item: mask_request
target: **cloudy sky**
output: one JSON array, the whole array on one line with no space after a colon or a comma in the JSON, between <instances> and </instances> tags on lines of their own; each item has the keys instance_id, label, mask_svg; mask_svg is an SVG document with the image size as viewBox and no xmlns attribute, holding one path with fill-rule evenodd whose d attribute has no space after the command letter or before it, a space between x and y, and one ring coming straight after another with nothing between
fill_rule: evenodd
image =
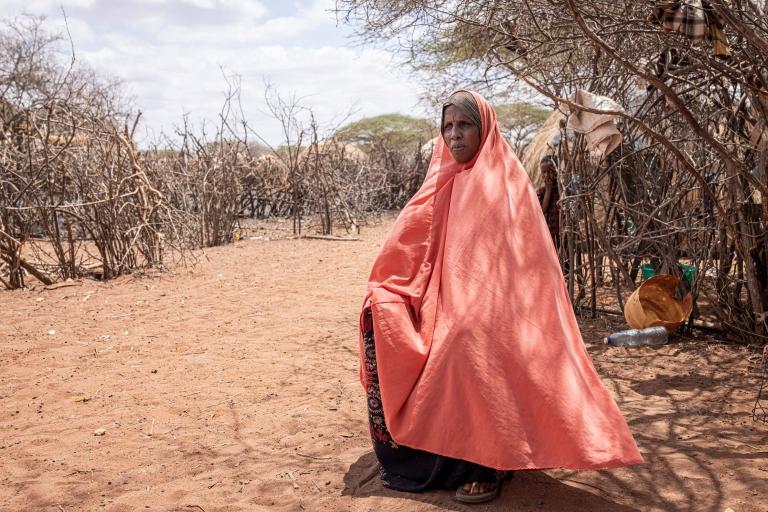
<instances>
[{"instance_id":1,"label":"cloudy sky","mask_svg":"<svg viewBox=\"0 0 768 512\"><path fill-rule=\"evenodd\" d=\"M352 29L336 22L331 0L0 0L0 17L12 17L25 13L47 15L47 28L54 31L63 28L62 4L66 13L78 60L85 62L98 71L119 78L144 114L145 133L171 132L186 112L192 120L215 119L221 107L226 87L222 72L242 77L242 104L249 123L273 145L281 142L279 125L268 117L263 100L266 81L282 93L303 98L302 103L312 108L320 122L328 126L354 108L353 119L391 112L425 114L424 108L418 105L419 85L416 79L407 75L385 50L373 48L361 48L349 39Z\"/></svg>"}]
</instances>

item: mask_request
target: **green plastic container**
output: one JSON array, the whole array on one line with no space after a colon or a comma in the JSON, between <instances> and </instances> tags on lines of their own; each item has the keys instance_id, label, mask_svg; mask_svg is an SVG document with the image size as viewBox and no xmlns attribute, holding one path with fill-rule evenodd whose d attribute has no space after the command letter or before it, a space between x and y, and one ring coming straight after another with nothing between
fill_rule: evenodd
<instances>
[{"instance_id":1,"label":"green plastic container","mask_svg":"<svg viewBox=\"0 0 768 512\"><path fill-rule=\"evenodd\" d=\"M655 275L655 270L652 264L643 264L639 267L642 273L642 280L644 281L648 279L649 279Z\"/></svg>"},{"instance_id":2,"label":"green plastic container","mask_svg":"<svg viewBox=\"0 0 768 512\"><path fill-rule=\"evenodd\" d=\"M696 274L696 268L694 265L684 264L680 263L679 266L682 272L684 277L689 283L692 287Z\"/></svg>"},{"instance_id":3,"label":"green plastic container","mask_svg":"<svg viewBox=\"0 0 768 512\"><path fill-rule=\"evenodd\" d=\"M692 286L696 275L696 267L693 265L680 263L679 266L683 274L684 278ZM655 275L655 270L652 264L647 263L640 265L640 269L642 274L642 280L644 281L649 279Z\"/></svg>"}]
</instances>

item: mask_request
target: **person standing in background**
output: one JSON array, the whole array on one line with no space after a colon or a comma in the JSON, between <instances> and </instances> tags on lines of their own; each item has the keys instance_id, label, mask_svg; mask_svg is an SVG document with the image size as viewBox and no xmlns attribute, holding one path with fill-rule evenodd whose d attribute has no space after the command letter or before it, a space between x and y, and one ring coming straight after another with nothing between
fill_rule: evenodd
<instances>
[{"instance_id":1,"label":"person standing in background","mask_svg":"<svg viewBox=\"0 0 768 512\"><path fill-rule=\"evenodd\" d=\"M548 155L541 159L540 164L540 171L545 185L537 190L537 196L543 212L548 228L556 249L559 249L560 243L559 216L559 195L557 181L557 174L558 160L556 156Z\"/></svg>"}]
</instances>

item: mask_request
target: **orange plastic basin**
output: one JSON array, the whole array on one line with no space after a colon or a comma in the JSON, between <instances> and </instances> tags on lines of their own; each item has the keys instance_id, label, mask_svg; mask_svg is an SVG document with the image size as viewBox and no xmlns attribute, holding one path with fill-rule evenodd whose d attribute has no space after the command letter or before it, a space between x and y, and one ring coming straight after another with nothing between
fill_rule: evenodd
<instances>
[{"instance_id":1,"label":"orange plastic basin","mask_svg":"<svg viewBox=\"0 0 768 512\"><path fill-rule=\"evenodd\" d=\"M625 318L630 327L640 329L656 326L664 326L671 335L688 319L692 309L692 297L690 292L681 300L675 300L675 291L681 280L671 275L657 275L642 283L632 294L625 305L624 312Z\"/></svg>"}]
</instances>

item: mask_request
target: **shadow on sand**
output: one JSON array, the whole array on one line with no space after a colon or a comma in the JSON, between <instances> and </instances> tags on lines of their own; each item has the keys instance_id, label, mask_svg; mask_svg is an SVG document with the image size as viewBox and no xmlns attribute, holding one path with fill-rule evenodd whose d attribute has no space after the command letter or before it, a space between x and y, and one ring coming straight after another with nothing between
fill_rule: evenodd
<instances>
[{"instance_id":1,"label":"shadow on sand","mask_svg":"<svg viewBox=\"0 0 768 512\"><path fill-rule=\"evenodd\" d=\"M376 496L410 500L440 507L441 509L455 511L508 511L535 511L604 512L636 512L640 510L622 505L611 500L582 489L568 485L540 471L529 471L517 472L513 479L504 483L499 498L487 504L467 506L454 501L452 497L453 491L437 491L415 494L399 492L384 488L379 477L377 461L373 452L367 452L351 465L344 478L345 487L341 494L358 498Z\"/></svg>"}]
</instances>

